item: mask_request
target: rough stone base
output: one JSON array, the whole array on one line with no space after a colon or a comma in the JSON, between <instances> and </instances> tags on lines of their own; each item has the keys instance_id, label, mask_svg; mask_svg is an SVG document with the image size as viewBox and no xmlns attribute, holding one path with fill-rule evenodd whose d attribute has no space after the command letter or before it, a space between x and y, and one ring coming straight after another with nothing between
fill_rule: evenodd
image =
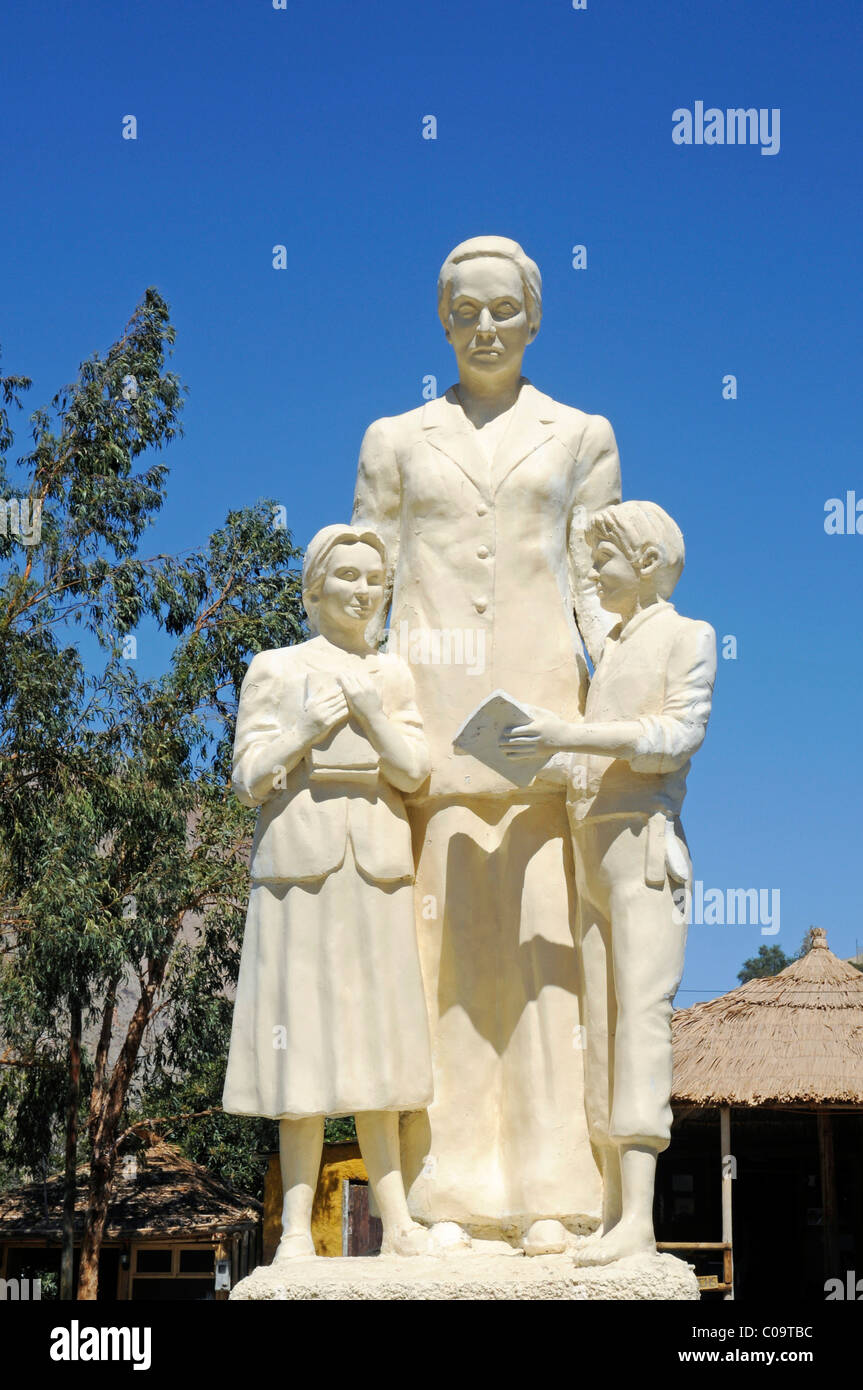
<instances>
[{"instance_id":1,"label":"rough stone base","mask_svg":"<svg viewBox=\"0 0 863 1390\"><path fill-rule=\"evenodd\" d=\"M611 1266L578 1268L566 1254L535 1257L466 1254L453 1256L404 1258L395 1256L301 1259L260 1267L234 1287L229 1298L236 1301L353 1300L438 1300L698 1300L698 1285L691 1266L669 1254L632 1256Z\"/></svg>"}]
</instances>

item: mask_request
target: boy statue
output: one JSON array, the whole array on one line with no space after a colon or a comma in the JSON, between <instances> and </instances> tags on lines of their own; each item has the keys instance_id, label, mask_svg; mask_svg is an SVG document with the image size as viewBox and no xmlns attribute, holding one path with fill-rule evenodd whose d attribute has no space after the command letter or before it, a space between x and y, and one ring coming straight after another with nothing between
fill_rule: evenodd
<instances>
[{"instance_id":1,"label":"boy statue","mask_svg":"<svg viewBox=\"0 0 863 1390\"><path fill-rule=\"evenodd\" d=\"M567 805L574 850L583 981L585 1086L589 1133L603 1177L603 1226L578 1252L579 1264L604 1264L655 1248L652 1212L656 1159L670 1141L672 1067L671 1004L682 974L692 867L680 819L690 761L705 737L716 670L715 633L709 624L680 616L668 600L684 567L684 541L676 522L653 502L627 501L594 513L586 536L594 560L590 576L604 608L617 615L589 687L583 722L571 724L548 711L531 708L532 721L505 731L500 744L510 758L572 751Z\"/></svg>"}]
</instances>

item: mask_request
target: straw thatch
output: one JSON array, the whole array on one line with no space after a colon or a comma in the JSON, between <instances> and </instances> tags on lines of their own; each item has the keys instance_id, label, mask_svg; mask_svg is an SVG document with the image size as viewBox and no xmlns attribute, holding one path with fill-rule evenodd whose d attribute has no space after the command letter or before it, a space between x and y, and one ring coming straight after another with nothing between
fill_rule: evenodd
<instances>
[{"instance_id":1,"label":"straw thatch","mask_svg":"<svg viewBox=\"0 0 863 1390\"><path fill-rule=\"evenodd\" d=\"M262 1207L254 1198L236 1192L160 1139L153 1137L146 1148L118 1166L105 1234L106 1239L137 1237L178 1237L193 1240L217 1233L246 1230L260 1222ZM63 1178L54 1176L46 1184L34 1183L0 1194L0 1240L15 1235L59 1237L62 1222ZM75 1219L76 1234L82 1231L88 1196L88 1170L82 1166L79 1170Z\"/></svg>"},{"instance_id":2,"label":"straw thatch","mask_svg":"<svg viewBox=\"0 0 863 1390\"><path fill-rule=\"evenodd\" d=\"M830 952L823 929L813 929L809 953L773 977L755 979L721 997L675 1012L672 1021L674 1056L673 1101L706 1106L720 1105L749 1106L797 1104L845 1104L863 1107L863 973Z\"/></svg>"}]
</instances>

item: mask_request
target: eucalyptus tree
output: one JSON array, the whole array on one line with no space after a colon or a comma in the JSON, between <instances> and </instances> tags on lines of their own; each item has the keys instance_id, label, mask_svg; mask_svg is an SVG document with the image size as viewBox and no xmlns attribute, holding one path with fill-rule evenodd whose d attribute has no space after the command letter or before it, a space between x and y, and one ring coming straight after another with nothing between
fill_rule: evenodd
<instances>
[{"instance_id":1,"label":"eucalyptus tree","mask_svg":"<svg viewBox=\"0 0 863 1390\"><path fill-rule=\"evenodd\" d=\"M70 1298L76 1163L82 1145L89 1160L89 1187L77 1297L96 1298L100 1247L145 1036L158 1031L160 1063L182 1075L185 1029L169 1025L174 1009L182 1019L214 1016L236 971L246 892L245 847L253 818L230 794L230 753L239 684L252 653L304 636L296 550L279 508L265 502L234 511L208 540L178 557L140 554L144 533L165 500L169 474L161 453L179 433L184 389L167 364L175 334L164 299L150 288L116 344L82 364L77 380L31 416L32 447L12 468L6 460L13 441L12 417L30 383L24 377L0 377L0 499L7 503L0 538L0 902L3 906L0 966L0 1108L6 1109L0 1162L19 1158L35 1172L48 1144L65 1152L64 1259L60 1294ZM163 672L140 680L128 642L141 623L162 631ZM212 1027L199 1033L216 1068L228 1040ZM131 986L135 1002L120 1024L118 994Z\"/></svg>"}]
</instances>

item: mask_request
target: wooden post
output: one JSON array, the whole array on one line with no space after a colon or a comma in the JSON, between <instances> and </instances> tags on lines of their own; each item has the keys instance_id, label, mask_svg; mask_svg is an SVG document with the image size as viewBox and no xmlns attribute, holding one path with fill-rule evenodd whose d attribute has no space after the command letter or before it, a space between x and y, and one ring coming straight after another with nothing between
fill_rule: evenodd
<instances>
[{"instance_id":1,"label":"wooden post","mask_svg":"<svg viewBox=\"0 0 863 1390\"><path fill-rule=\"evenodd\" d=\"M725 1302L734 1300L733 1281L733 1252L732 1189L734 1164L731 1152L731 1113L729 1105L722 1105L720 1109L721 1185L722 1197L722 1241L727 1243L729 1248L724 1253L723 1283L731 1285L731 1289L723 1296Z\"/></svg>"},{"instance_id":2,"label":"wooden post","mask_svg":"<svg viewBox=\"0 0 863 1390\"><path fill-rule=\"evenodd\" d=\"M222 1236L216 1236L214 1243L214 1263L223 1260L227 1260L231 1259L231 1251L228 1237ZM214 1301L227 1301L229 1298L229 1290L219 1290L214 1292ZM231 1260L232 1268L234 1262Z\"/></svg>"},{"instance_id":3,"label":"wooden post","mask_svg":"<svg viewBox=\"0 0 863 1390\"><path fill-rule=\"evenodd\" d=\"M279 1153L272 1153L270 1157L265 1179L264 1196L263 1237L262 1262L267 1265L272 1261L282 1233L282 1213L283 1197Z\"/></svg>"},{"instance_id":4,"label":"wooden post","mask_svg":"<svg viewBox=\"0 0 863 1390\"><path fill-rule=\"evenodd\" d=\"M838 1219L832 1120L829 1110L818 1109L817 1113L822 1207L824 1262L824 1279L841 1278L839 1263Z\"/></svg>"}]
</instances>

